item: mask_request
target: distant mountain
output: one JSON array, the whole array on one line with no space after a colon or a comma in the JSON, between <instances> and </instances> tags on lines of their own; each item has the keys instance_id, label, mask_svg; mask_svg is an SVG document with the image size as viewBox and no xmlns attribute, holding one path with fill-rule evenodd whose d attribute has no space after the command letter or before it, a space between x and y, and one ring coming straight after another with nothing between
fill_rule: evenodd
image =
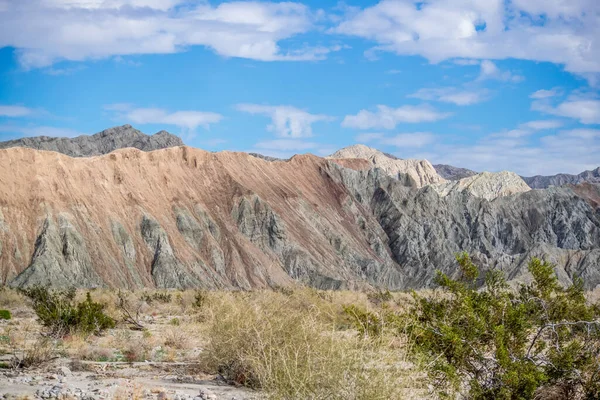
<instances>
[{"instance_id":1,"label":"distant mountain","mask_svg":"<svg viewBox=\"0 0 600 400\"><path fill-rule=\"evenodd\" d=\"M398 178L400 174L405 174L411 178L415 183L417 187L421 187L431 184L444 182L444 179L438 175L433 166L427 160L405 159L400 159L394 156L361 144L357 144L339 150L329 157L331 159L364 159L370 162L372 166L383 170L387 175Z\"/></svg>"},{"instance_id":2,"label":"distant mountain","mask_svg":"<svg viewBox=\"0 0 600 400\"><path fill-rule=\"evenodd\" d=\"M465 168L455 167L450 165L442 164L435 164L433 166L438 174L445 179L453 181L458 180L472 176L477 174L477 172Z\"/></svg>"},{"instance_id":3,"label":"distant mountain","mask_svg":"<svg viewBox=\"0 0 600 400\"><path fill-rule=\"evenodd\" d=\"M540 189L547 188L550 186L557 186L574 185L582 183L600 183L600 167L590 171L588 170L577 175L567 174L559 174L551 176L544 176L538 175L531 177L523 177L523 179L532 189Z\"/></svg>"},{"instance_id":4,"label":"distant mountain","mask_svg":"<svg viewBox=\"0 0 600 400\"><path fill-rule=\"evenodd\" d=\"M286 159L279 158L265 155L258 153L250 152L249 155L257 158L262 159L266 161L286 161Z\"/></svg>"},{"instance_id":5,"label":"distant mountain","mask_svg":"<svg viewBox=\"0 0 600 400\"><path fill-rule=\"evenodd\" d=\"M147 135L129 125L121 126L110 128L90 136L84 135L73 138L60 138L43 136L35 137L27 137L15 140L0 142L0 148L23 147L31 148L41 150L53 151L65 154L72 157L78 157L95 156L109 153L117 149L132 147L144 151L149 151L183 145L183 141L178 137L165 131L161 131L153 135Z\"/></svg>"},{"instance_id":6,"label":"distant mountain","mask_svg":"<svg viewBox=\"0 0 600 400\"><path fill-rule=\"evenodd\" d=\"M447 196L455 192L467 192L476 197L492 200L497 198L530 191L532 189L517 174L507 171L503 171L494 173L485 172L455 181L449 181L444 183L431 185L441 196Z\"/></svg>"}]
</instances>

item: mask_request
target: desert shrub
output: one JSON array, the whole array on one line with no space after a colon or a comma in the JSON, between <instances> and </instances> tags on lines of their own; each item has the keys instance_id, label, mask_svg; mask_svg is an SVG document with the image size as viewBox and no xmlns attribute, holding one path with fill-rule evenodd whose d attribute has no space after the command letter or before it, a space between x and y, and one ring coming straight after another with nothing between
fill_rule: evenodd
<instances>
[{"instance_id":1,"label":"desert shrub","mask_svg":"<svg viewBox=\"0 0 600 400\"><path fill-rule=\"evenodd\" d=\"M527 267L533 278L532 283L520 285L517 290L509 288L503 275L497 269L485 273L483 289L478 288L479 270L466 253L456 257L463 275L456 281L441 273L437 274L437 282L447 295L439 297L422 297L415 294L416 305L409 314L413 316L412 333L415 339L415 349L431 358L430 375L442 395L452 396L453 392L462 392L472 399L521 399L546 398L549 392L566 399L600 399L600 313L598 307L587 305L581 280L576 279L572 285L565 287L560 286L551 264L532 258Z\"/></svg>"},{"instance_id":2,"label":"desert shrub","mask_svg":"<svg viewBox=\"0 0 600 400\"><path fill-rule=\"evenodd\" d=\"M166 292L155 292L151 294L147 293L143 293L141 297L141 299L150 305L151 304L155 302L163 304L167 304L171 302L172 300L172 296L170 293Z\"/></svg>"},{"instance_id":3,"label":"desert shrub","mask_svg":"<svg viewBox=\"0 0 600 400\"><path fill-rule=\"evenodd\" d=\"M15 352L14 356L12 359L12 368L28 368L37 367L55 358L55 346L49 338L40 337L33 343Z\"/></svg>"},{"instance_id":4,"label":"desert shrub","mask_svg":"<svg viewBox=\"0 0 600 400\"><path fill-rule=\"evenodd\" d=\"M192 303L195 308L199 309L203 309L206 304L207 306L209 297L207 292L203 290L197 290L194 295L194 302Z\"/></svg>"},{"instance_id":5,"label":"desert shrub","mask_svg":"<svg viewBox=\"0 0 600 400\"><path fill-rule=\"evenodd\" d=\"M369 301L376 305L380 305L389 301L393 300L393 296L389 290L377 290L379 291L374 291L367 293L367 297Z\"/></svg>"},{"instance_id":6,"label":"desert shrub","mask_svg":"<svg viewBox=\"0 0 600 400\"><path fill-rule=\"evenodd\" d=\"M33 308L41 322L49 331L52 336L63 336L67 334L76 332L86 334L97 334L106 329L115 327L115 321L104 313L104 305L93 301L89 292L87 293L84 301L80 302L75 302L75 297L76 293L75 289L52 291L40 286L23 289L23 294L31 299Z\"/></svg>"},{"instance_id":7,"label":"desert shrub","mask_svg":"<svg viewBox=\"0 0 600 400\"><path fill-rule=\"evenodd\" d=\"M5 286L0 286L0 308L5 309L14 309L23 305L25 300L23 296L19 292L18 290Z\"/></svg>"},{"instance_id":8,"label":"desert shrub","mask_svg":"<svg viewBox=\"0 0 600 400\"><path fill-rule=\"evenodd\" d=\"M0 320L10 320L12 316L9 310L0 310Z\"/></svg>"},{"instance_id":9,"label":"desert shrub","mask_svg":"<svg viewBox=\"0 0 600 400\"><path fill-rule=\"evenodd\" d=\"M379 337L383 330L383 321L381 317L374 312L366 311L354 305L348 305L343 307L344 312L356 330L364 337Z\"/></svg>"},{"instance_id":10,"label":"desert shrub","mask_svg":"<svg viewBox=\"0 0 600 400\"><path fill-rule=\"evenodd\" d=\"M244 385L261 389L272 399L394 399L398 397L400 375L396 367L398 359L397 352L392 349L382 349L374 342L361 336L335 330L332 314L321 311L320 307L326 308L318 297L302 293L285 294L273 292L230 294L211 299L210 311L213 317L209 321L208 344L204 353L204 361L213 373L219 373L229 380Z\"/></svg>"}]
</instances>

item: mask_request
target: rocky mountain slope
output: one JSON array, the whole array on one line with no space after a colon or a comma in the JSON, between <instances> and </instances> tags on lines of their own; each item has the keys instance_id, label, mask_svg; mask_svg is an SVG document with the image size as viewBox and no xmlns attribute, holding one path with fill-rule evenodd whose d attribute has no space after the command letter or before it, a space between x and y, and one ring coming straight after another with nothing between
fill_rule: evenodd
<instances>
[{"instance_id":1,"label":"rocky mountain slope","mask_svg":"<svg viewBox=\"0 0 600 400\"><path fill-rule=\"evenodd\" d=\"M364 145L359 144L344 148L332 154L329 158L334 159L365 159L369 161L373 167L379 168L392 177L398 178L399 174L404 174L414 181L418 188L431 184L444 182L443 178L439 176L429 161L425 160L405 159L399 159Z\"/></svg>"},{"instance_id":2,"label":"rocky mountain slope","mask_svg":"<svg viewBox=\"0 0 600 400\"><path fill-rule=\"evenodd\" d=\"M540 189L547 188L551 186L557 186L574 185L584 183L600 184L600 167L590 171L588 170L576 175L568 174L559 174L551 176L543 176L539 175L531 177L523 177L524 181L533 189Z\"/></svg>"},{"instance_id":3,"label":"rocky mountain slope","mask_svg":"<svg viewBox=\"0 0 600 400\"><path fill-rule=\"evenodd\" d=\"M434 164L433 166L437 173L443 178L447 180L458 180L472 176L477 174L477 172L467 169L444 164Z\"/></svg>"},{"instance_id":4,"label":"rocky mountain slope","mask_svg":"<svg viewBox=\"0 0 600 400\"><path fill-rule=\"evenodd\" d=\"M467 192L471 195L477 197L492 200L496 198L529 191L530 187L517 174L507 171L502 171L497 173L484 172L476 175L458 180L432 185L433 188L442 196L447 196L451 193L456 192Z\"/></svg>"},{"instance_id":5,"label":"rocky mountain slope","mask_svg":"<svg viewBox=\"0 0 600 400\"><path fill-rule=\"evenodd\" d=\"M310 155L296 156L287 161L267 161L242 153L225 152L213 153L186 147L177 147L148 152L129 148L93 158L73 158L57 153L21 148L0 149L0 282L18 286L37 284L67 286L251 288L285 285L299 282L320 288L352 288L375 286L403 289L430 285L437 269L456 274L455 252L468 251L487 268L499 267L512 279L528 279L524 266L530 256L541 255L556 263L561 280L568 281L575 275L585 277L588 288L600 284L600 215L588 198L582 197L569 188L554 188L510 194L490 200L473 195L474 190L450 190L442 196L432 185L424 186L407 174L388 170L373 167L374 161L350 158L330 160Z\"/></svg>"},{"instance_id":6,"label":"rocky mountain slope","mask_svg":"<svg viewBox=\"0 0 600 400\"><path fill-rule=\"evenodd\" d=\"M84 135L73 138L60 138L43 136L35 137L26 137L15 140L0 142L0 148L24 147L42 150L56 151L73 157L92 156L107 154L115 150L129 147L136 148L143 151L150 151L170 147L183 145L182 139L165 131L161 131L153 135L147 135L129 125L124 125L111 128L90 136Z\"/></svg>"}]
</instances>

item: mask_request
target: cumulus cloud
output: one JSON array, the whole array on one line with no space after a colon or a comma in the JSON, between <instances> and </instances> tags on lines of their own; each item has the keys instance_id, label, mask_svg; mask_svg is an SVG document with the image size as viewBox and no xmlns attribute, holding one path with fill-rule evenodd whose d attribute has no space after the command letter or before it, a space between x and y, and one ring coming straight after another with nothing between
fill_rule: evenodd
<instances>
[{"instance_id":1,"label":"cumulus cloud","mask_svg":"<svg viewBox=\"0 0 600 400\"><path fill-rule=\"evenodd\" d=\"M503 71L498 68L494 62L487 60L483 60L480 64L481 69L480 74L478 80L487 80L489 79L515 83L520 82L524 80L524 76L514 74L509 71Z\"/></svg>"},{"instance_id":2,"label":"cumulus cloud","mask_svg":"<svg viewBox=\"0 0 600 400\"><path fill-rule=\"evenodd\" d=\"M486 90L469 90L450 87L444 88L422 88L415 93L408 96L409 97L432 101L436 101L455 104L461 106L473 105L484 101L488 98Z\"/></svg>"},{"instance_id":3,"label":"cumulus cloud","mask_svg":"<svg viewBox=\"0 0 600 400\"><path fill-rule=\"evenodd\" d=\"M31 115L34 112L31 109L23 106L15 105L0 105L0 116L5 117L23 117Z\"/></svg>"},{"instance_id":4,"label":"cumulus cloud","mask_svg":"<svg viewBox=\"0 0 600 400\"><path fill-rule=\"evenodd\" d=\"M541 89L531 94L529 97L533 99L544 99L556 96L559 94L557 89L553 89L549 90Z\"/></svg>"},{"instance_id":5,"label":"cumulus cloud","mask_svg":"<svg viewBox=\"0 0 600 400\"><path fill-rule=\"evenodd\" d=\"M313 135L312 128L312 124L322 121L330 121L334 119L330 116L319 114L312 114L296 107L284 105L275 106L252 104L239 104L235 107L240 111L252 114L258 114L270 117L272 122L267 128L278 136L285 138L296 138L309 137Z\"/></svg>"},{"instance_id":6,"label":"cumulus cloud","mask_svg":"<svg viewBox=\"0 0 600 400\"><path fill-rule=\"evenodd\" d=\"M342 127L361 129L393 129L400 123L409 123L432 122L447 118L453 114L440 112L428 105L417 105L419 106L406 105L396 108L389 107L384 105L378 105L375 111L361 110L355 115L346 115L342 123Z\"/></svg>"},{"instance_id":7,"label":"cumulus cloud","mask_svg":"<svg viewBox=\"0 0 600 400\"><path fill-rule=\"evenodd\" d=\"M533 110L548 114L575 119L584 124L600 124L600 100L592 98L588 98L576 96L571 96L564 101L556 105L553 105L545 100L535 100L532 104L531 108Z\"/></svg>"},{"instance_id":8,"label":"cumulus cloud","mask_svg":"<svg viewBox=\"0 0 600 400\"><path fill-rule=\"evenodd\" d=\"M190 110L176 111L172 112L159 108L136 108L128 104L114 104L105 106L105 110L115 111L117 118L136 124L163 124L177 126L192 133L196 128L200 126L208 129L210 125L220 122L223 118L221 114L209 112Z\"/></svg>"},{"instance_id":9,"label":"cumulus cloud","mask_svg":"<svg viewBox=\"0 0 600 400\"><path fill-rule=\"evenodd\" d=\"M524 176L530 176L539 174L546 175L558 173L578 173L582 171L597 168L600 164L598 157L600 153L600 135L592 130L587 131L568 130L543 136L538 139L528 136L509 138L489 135L471 145L443 144L428 147L432 163L441 163L464 167L479 171L493 171L508 170L516 172Z\"/></svg>"},{"instance_id":10,"label":"cumulus cloud","mask_svg":"<svg viewBox=\"0 0 600 400\"><path fill-rule=\"evenodd\" d=\"M316 17L307 6L299 3L287 2L276 3L249 1L224 2L214 7L207 2L191 2L180 0L32 0L11 2L10 7L0 8L0 47L11 46L16 48L19 61L26 68L47 67L60 60L78 61L138 54L163 54L183 51L191 46L204 46L223 56L245 58L264 61L309 60L322 59L328 52L340 50L341 46L304 47L287 49L280 48L279 42L311 30Z\"/></svg>"},{"instance_id":11,"label":"cumulus cloud","mask_svg":"<svg viewBox=\"0 0 600 400\"><path fill-rule=\"evenodd\" d=\"M584 75L600 73L600 6L597 0L519 0L515 1L495 0L471 0L457 1L433 0L416 4L411 0L381 0L377 4L348 13L332 31L336 33L364 38L372 41L375 45L371 51L388 51L403 55L420 55L435 63L448 59L489 60L513 58L564 64L567 71Z\"/></svg>"}]
</instances>

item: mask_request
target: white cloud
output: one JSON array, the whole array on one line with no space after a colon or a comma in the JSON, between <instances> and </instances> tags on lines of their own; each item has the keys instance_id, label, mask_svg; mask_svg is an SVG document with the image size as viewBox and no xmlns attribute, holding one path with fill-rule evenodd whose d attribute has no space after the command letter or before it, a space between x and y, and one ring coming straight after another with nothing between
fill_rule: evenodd
<instances>
[{"instance_id":1,"label":"white cloud","mask_svg":"<svg viewBox=\"0 0 600 400\"><path fill-rule=\"evenodd\" d=\"M454 64L464 66L468 66L479 65L480 63L480 61L479 60L469 59L456 59L452 61Z\"/></svg>"},{"instance_id":2,"label":"white cloud","mask_svg":"<svg viewBox=\"0 0 600 400\"><path fill-rule=\"evenodd\" d=\"M382 0L374 5L348 14L332 32L365 38L374 42L375 46L371 51L388 51L403 55L420 55L435 63L454 58L465 59L492 60L513 58L564 64L567 71L584 75L600 73L600 16L598 0L520 0L516 1L494 0L462 0L458 1L432 0L415 5L413 0Z\"/></svg>"},{"instance_id":3,"label":"white cloud","mask_svg":"<svg viewBox=\"0 0 600 400\"><path fill-rule=\"evenodd\" d=\"M355 138L356 141L360 143L366 143L374 141L382 138L386 135L382 133L364 133L357 135Z\"/></svg>"},{"instance_id":4,"label":"white cloud","mask_svg":"<svg viewBox=\"0 0 600 400\"><path fill-rule=\"evenodd\" d=\"M4 125L0 125L0 132L4 132L17 134L20 137L26 136L27 137L41 136L58 137L68 137L70 138L86 134L72 129L66 128L60 128L48 126L26 126Z\"/></svg>"},{"instance_id":5,"label":"white cloud","mask_svg":"<svg viewBox=\"0 0 600 400\"><path fill-rule=\"evenodd\" d=\"M447 87L445 88L423 88L408 97L416 98L424 100L436 101L457 104L455 105L463 106L476 104L485 101L487 98L487 91L483 90L472 90L460 89L452 87Z\"/></svg>"},{"instance_id":6,"label":"white cloud","mask_svg":"<svg viewBox=\"0 0 600 400\"><path fill-rule=\"evenodd\" d=\"M600 136L583 134L578 136L571 131L564 131L558 133L545 136L537 140L529 137L511 138L501 138L490 135L471 145L444 144L430 147L428 151L432 153L430 160L434 163L443 163L467 168L479 171L491 171L510 170L525 176L530 176L539 174L546 175L561 173L576 173L598 167L600 163L597 155L600 154Z\"/></svg>"},{"instance_id":7,"label":"white cloud","mask_svg":"<svg viewBox=\"0 0 600 400\"><path fill-rule=\"evenodd\" d=\"M276 140L265 141L255 144L255 148L261 150L273 150L282 152L287 151L304 151L317 148L321 145L318 143L295 139L278 139Z\"/></svg>"},{"instance_id":8,"label":"white cloud","mask_svg":"<svg viewBox=\"0 0 600 400\"><path fill-rule=\"evenodd\" d=\"M524 80L523 76L514 74L509 71L503 71L498 68L494 62L487 60L483 60L480 65L481 69L480 74L478 80L486 80L490 79L516 83Z\"/></svg>"},{"instance_id":9,"label":"white cloud","mask_svg":"<svg viewBox=\"0 0 600 400\"><path fill-rule=\"evenodd\" d=\"M115 104L104 106L106 110L117 112L117 118L126 120L129 122L139 124L161 124L177 126L191 132L200 126L208 129L210 125L220 122L224 117L220 114L212 112L197 111L191 110L170 112L166 110L158 108L134 108L128 104Z\"/></svg>"},{"instance_id":10,"label":"white cloud","mask_svg":"<svg viewBox=\"0 0 600 400\"><path fill-rule=\"evenodd\" d=\"M396 108L392 108L384 105L378 105L376 111L361 110L355 115L347 115L342 122L342 127L362 129L375 129L379 128L388 129L393 129L400 123L409 123L432 122L447 118L453 114L440 112L427 105L421 105L417 106L407 105Z\"/></svg>"},{"instance_id":11,"label":"white cloud","mask_svg":"<svg viewBox=\"0 0 600 400\"><path fill-rule=\"evenodd\" d=\"M573 130L568 130L561 132L563 135L573 137L585 139L589 139L600 138L600 130L598 129L571 129Z\"/></svg>"},{"instance_id":12,"label":"white cloud","mask_svg":"<svg viewBox=\"0 0 600 400\"><path fill-rule=\"evenodd\" d=\"M312 124L321 121L330 121L334 119L330 116L319 114L312 114L292 106L281 105L279 106L273 106L253 104L240 104L235 107L240 111L252 114L258 114L265 115L271 118L272 123L267 127L269 131L274 132L277 136L285 138L295 138L308 137L312 136Z\"/></svg>"},{"instance_id":13,"label":"white cloud","mask_svg":"<svg viewBox=\"0 0 600 400\"><path fill-rule=\"evenodd\" d=\"M556 129L562 127L563 125L562 121L556 120L535 120L520 124L516 129L510 130L492 134L488 137L494 138L504 138L504 140L511 140L515 138L520 138L528 136L540 131ZM501 139L494 139L499 140Z\"/></svg>"},{"instance_id":14,"label":"white cloud","mask_svg":"<svg viewBox=\"0 0 600 400\"><path fill-rule=\"evenodd\" d=\"M600 100L597 99L572 96L555 106L554 106L544 100L535 100L531 105L532 110L538 111L549 114L559 116L575 119L584 124L600 124Z\"/></svg>"},{"instance_id":15,"label":"white cloud","mask_svg":"<svg viewBox=\"0 0 600 400\"><path fill-rule=\"evenodd\" d=\"M435 142L436 136L429 132L412 132L410 133L401 133L389 136L383 133L366 133L360 134L355 137L355 140L360 143L365 143L374 142L378 145L386 145L401 148L420 148Z\"/></svg>"},{"instance_id":16,"label":"white cloud","mask_svg":"<svg viewBox=\"0 0 600 400\"><path fill-rule=\"evenodd\" d=\"M546 90L542 89L535 92L530 95L529 97L533 99L543 99L553 97L558 95L559 94L557 89Z\"/></svg>"},{"instance_id":17,"label":"white cloud","mask_svg":"<svg viewBox=\"0 0 600 400\"><path fill-rule=\"evenodd\" d=\"M33 113L33 110L23 106L9 105L0 105L0 116L5 117L22 117L30 115Z\"/></svg>"},{"instance_id":18,"label":"white cloud","mask_svg":"<svg viewBox=\"0 0 600 400\"><path fill-rule=\"evenodd\" d=\"M435 141L435 137L432 133L426 132L415 132L413 133L403 133L395 135L390 137L386 137L379 140L380 144L391 145L400 148L420 148L430 144Z\"/></svg>"},{"instance_id":19,"label":"white cloud","mask_svg":"<svg viewBox=\"0 0 600 400\"><path fill-rule=\"evenodd\" d=\"M343 46L328 46L282 49L278 42L312 30L317 17L303 4L290 2L274 3L250 1L235 1L212 6L207 2L191 2L180 0L32 0L12 2L10 7L0 10L0 47L12 46L16 48L19 61L24 68L47 67L60 60L78 61L139 54L163 54L184 51L191 46L205 46L225 57L238 57L265 61L308 60L323 59L328 52L341 50Z\"/></svg>"},{"instance_id":20,"label":"white cloud","mask_svg":"<svg viewBox=\"0 0 600 400\"><path fill-rule=\"evenodd\" d=\"M561 127L563 125L562 121L556 120L534 120L520 125L521 128L537 130L541 130L554 129Z\"/></svg>"},{"instance_id":21,"label":"white cloud","mask_svg":"<svg viewBox=\"0 0 600 400\"><path fill-rule=\"evenodd\" d=\"M68 9L86 9L90 10L99 9L118 9L122 7L132 7L145 8L145 7L158 10L167 10L178 4L185 2L181 0L42 0L41 3L46 6Z\"/></svg>"}]
</instances>

